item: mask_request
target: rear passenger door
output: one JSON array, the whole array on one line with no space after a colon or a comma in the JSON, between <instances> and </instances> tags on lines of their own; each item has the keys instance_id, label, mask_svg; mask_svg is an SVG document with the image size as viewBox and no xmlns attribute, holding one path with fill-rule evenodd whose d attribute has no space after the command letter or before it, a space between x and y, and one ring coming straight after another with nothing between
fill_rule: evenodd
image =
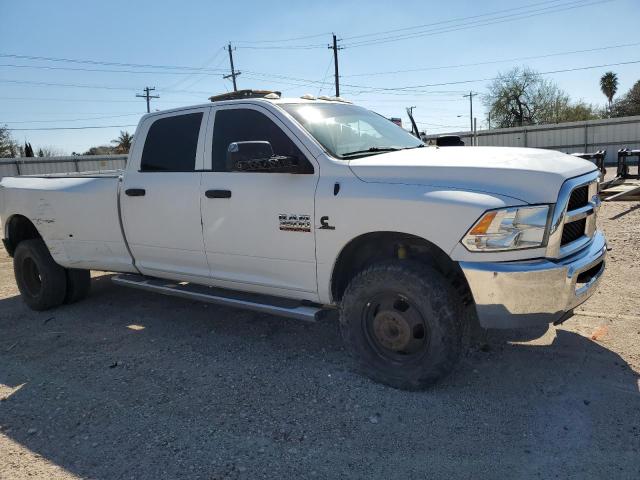
<instances>
[{"instance_id":1,"label":"rear passenger door","mask_svg":"<svg viewBox=\"0 0 640 480\"><path fill-rule=\"evenodd\" d=\"M139 270L144 274L161 277L206 283L209 277L209 271L204 251L200 210L200 186L203 164L204 139L210 108L201 108L174 112L148 117L135 134L145 142L136 142L128 160L133 164L128 166L120 196L125 234Z\"/></svg>"},{"instance_id":2,"label":"rear passenger door","mask_svg":"<svg viewBox=\"0 0 640 480\"><path fill-rule=\"evenodd\" d=\"M246 104L214 108L208 131L206 161L201 190L203 230L206 254L210 267L213 284L224 287L311 300L317 300L316 265L315 261L314 200L319 171L314 159L304 145L278 116L261 106ZM299 173L287 173L236 171L227 161L227 150L230 143L244 141L269 141L276 155L296 156L303 167ZM222 193L217 198L206 194L214 191Z\"/></svg>"}]
</instances>

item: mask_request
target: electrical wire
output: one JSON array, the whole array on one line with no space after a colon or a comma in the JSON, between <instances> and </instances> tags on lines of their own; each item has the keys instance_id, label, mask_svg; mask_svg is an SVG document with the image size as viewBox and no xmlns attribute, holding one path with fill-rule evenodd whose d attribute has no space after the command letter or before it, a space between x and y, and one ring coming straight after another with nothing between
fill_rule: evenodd
<instances>
[{"instance_id":1,"label":"electrical wire","mask_svg":"<svg viewBox=\"0 0 640 480\"><path fill-rule=\"evenodd\" d=\"M488 13L462 17L458 17L447 20L439 20L435 22L388 30L343 37L342 40L348 40L394 33L402 31L415 30L433 26L437 26L449 23L453 23L467 20L495 15L506 12L525 9L541 5L561 2L562 0L548 0L540 2L491 12Z\"/></svg>"},{"instance_id":2,"label":"electrical wire","mask_svg":"<svg viewBox=\"0 0 640 480\"><path fill-rule=\"evenodd\" d=\"M635 46L640 46L640 42L635 43L631 43L615 45L579 50L568 51L539 55L512 58L506 59L486 61L471 63L428 67L409 69L386 71L380 71L364 73L360 73L340 76L345 78L350 77L387 75L401 73L407 73L424 71L441 70L494 64L547 58L559 56L609 50L619 48L623 48Z\"/></svg>"},{"instance_id":3,"label":"electrical wire","mask_svg":"<svg viewBox=\"0 0 640 480\"><path fill-rule=\"evenodd\" d=\"M590 3L583 3L574 1L559 5L523 12L485 20L479 20L449 27L439 27L420 32L384 37L357 42L344 44L342 48L351 48L381 44L417 38L452 32L485 26L510 22L575 9L614 1L618 0L598 0Z\"/></svg>"},{"instance_id":4,"label":"electrical wire","mask_svg":"<svg viewBox=\"0 0 640 480\"><path fill-rule=\"evenodd\" d=\"M25 128L9 128L6 130L13 131L42 131L65 130L80 130L91 129L114 128L124 128L137 127L137 124L133 124L131 125L116 125L94 126L70 127L47 127Z\"/></svg>"}]
</instances>

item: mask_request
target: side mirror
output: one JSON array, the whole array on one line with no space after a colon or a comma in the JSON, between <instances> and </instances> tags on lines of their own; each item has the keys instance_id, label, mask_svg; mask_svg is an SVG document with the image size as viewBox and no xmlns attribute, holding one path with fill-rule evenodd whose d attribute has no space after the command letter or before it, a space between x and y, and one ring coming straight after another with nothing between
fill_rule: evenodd
<instances>
[{"instance_id":1,"label":"side mirror","mask_svg":"<svg viewBox=\"0 0 640 480\"><path fill-rule=\"evenodd\" d=\"M229 144L227 151L227 165L230 171L244 171L261 172L284 173L297 173L299 169L297 157L287 156L275 156L271 144L267 141L246 141L242 142L233 142Z\"/></svg>"}]
</instances>

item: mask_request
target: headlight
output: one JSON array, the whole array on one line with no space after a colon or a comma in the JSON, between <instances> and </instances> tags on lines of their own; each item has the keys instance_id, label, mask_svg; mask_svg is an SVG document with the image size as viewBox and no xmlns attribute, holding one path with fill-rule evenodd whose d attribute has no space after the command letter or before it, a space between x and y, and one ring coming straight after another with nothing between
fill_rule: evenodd
<instances>
[{"instance_id":1,"label":"headlight","mask_svg":"<svg viewBox=\"0 0 640 480\"><path fill-rule=\"evenodd\" d=\"M463 245L470 251L494 251L511 250L540 247L546 243L546 230L549 213L549 205L513 207L497 210L488 211L479 219L462 240Z\"/></svg>"}]
</instances>

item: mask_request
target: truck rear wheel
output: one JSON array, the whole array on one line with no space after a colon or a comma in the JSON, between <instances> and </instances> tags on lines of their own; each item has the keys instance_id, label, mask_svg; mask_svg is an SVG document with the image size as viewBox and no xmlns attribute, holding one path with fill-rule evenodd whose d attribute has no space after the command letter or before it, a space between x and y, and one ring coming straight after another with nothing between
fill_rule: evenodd
<instances>
[{"instance_id":1,"label":"truck rear wheel","mask_svg":"<svg viewBox=\"0 0 640 480\"><path fill-rule=\"evenodd\" d=\"M64 267L56 264L42 239L31 239L20 242L16 248L14 255L14 272L18 288L26 304L33 310L46 310L62 304L65 298L67 281Z\"/></svg>"},{"instance_id":2,"label":"truck rear wheel","mask_svg":"<svg viewBox=\"0 0 640 480\"><path fill-rule=\"evenodd\" d=\"M91 284L90 271L81 269L66 269L66 294L64 302L65 304L69 304L77 302L87 297L89 293Z\"/></svg>"},{"instance_id":3,"label":"truck rear wheel","mask_svg":"<svg viewBox=\"0 0 640 480\"><path fill-rule=\"evenodd\" d=\"M393 261L373 265L355 276L348 285L343 297L340 320L341 332L346 345L357 361L361 372L374 380L400 389L417 390L429 386L451 371L459 358L462 347L462 302L443 276L430 267L408 261Z\"/></svg>"}]
</instances>

